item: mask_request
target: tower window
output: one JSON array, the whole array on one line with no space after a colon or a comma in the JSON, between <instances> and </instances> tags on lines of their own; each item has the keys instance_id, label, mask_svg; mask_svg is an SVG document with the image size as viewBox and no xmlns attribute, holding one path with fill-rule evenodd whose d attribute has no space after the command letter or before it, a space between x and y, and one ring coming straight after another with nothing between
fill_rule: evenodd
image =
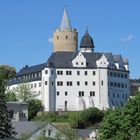
<instances>
[{"instance_id":1,"label":"tower window","mask_svg":"<svg viewBox=\"0 0 140 140\"><path fill-rule=\"evenodd\" d=\"M103 85L103 79L101 82L101 85Z\"/></svg>"},{"instance_id":2,"label":"tower window","mask_svg":"<svg viewBox=\"0 0 140 140\"><path fill-rule=\"evenodd\" d=\"M66 39L68 39L68 36L66 36Z\"/></svg>"},{"instance_id":3,"label":"tower window","mask_svg":"<svg viewBox=\"0 0 140 140\"><path fill-rule=\"evenodd\" d=\"M69 95L68 94L67 90L65 93L65 96Z\"/></svg>"},{"instance_id":4,"label":"tower window","mask_svg":"<svg viewBox=\"0 0 140 140\"><path fill-rule=\"evenodd\" d=\"M76 37L74 35L74 40L76 40Z\"/></svg>"},{"instance_id":5,"label":"tower window","mask_svg":"<svg viewBox=\"0 0 140 140\"><path fill-rule=\"evenodd\" d=\"M45 81L45 85L47 85L47 81Z\"/></svg>"},{"instance_id":6,"label":"tower window","mask_svg":"<svg viewBox=\"0 0 140 140\"><path fill-rule=\"evenodd\" d=\"M59 36L57 36L57 41L59 38Z\"/></svg>"},{"instance_id":7,"label":"tower window","mask_svg":"<svg viewBox=\"0 0 140 140\"><path fill-rule=\"evenodd\" d=\"M59 96L59 91L57 91L57 96Z\"/></svg>"}]
</instances>

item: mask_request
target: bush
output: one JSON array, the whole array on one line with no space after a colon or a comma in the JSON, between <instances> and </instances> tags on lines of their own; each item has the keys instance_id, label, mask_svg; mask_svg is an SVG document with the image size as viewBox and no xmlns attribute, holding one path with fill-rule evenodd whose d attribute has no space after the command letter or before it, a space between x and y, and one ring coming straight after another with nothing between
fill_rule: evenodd
<instances>
[{"instance_id":1,"label":"bush","mask_svg":"<svg viewBox=\"0 0 140 140\"><path fill-rule=\"evenodd\" d=\"M38 112L43 110L42 102L40 100L34 99L32 99L28 101L28 114L29 120L33 119L36 115L37 117L37 114Z\"/></svg>"},{"instance_id":2,"label":"bush","mask_svg":"<svg viewBox=\"0 0 140 140\"><path fill-rule=\"evenodd\" d=\"M69 113L69 118L68 120L71 126L71 127L76 128L85 128L91 126L92 126L101 122L104 116L104 113L96 108L89 108L89 109L79 112L73 112Z\"/></svg>"}]
</instances>

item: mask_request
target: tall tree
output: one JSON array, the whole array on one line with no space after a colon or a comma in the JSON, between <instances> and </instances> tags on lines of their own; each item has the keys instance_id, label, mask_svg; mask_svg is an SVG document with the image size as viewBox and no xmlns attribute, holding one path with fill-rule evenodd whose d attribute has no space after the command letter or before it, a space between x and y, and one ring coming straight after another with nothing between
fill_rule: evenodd
<instances>
[{"instance_id":1,"label":"tall tree","mask_svg":"<svg viewBox=\"0 0 140 140\"><path fill-rule=\"evenodd\" d=\"M7 109L5 99L6 99L5 96L5 91L6 81L10 79L8 78L13 78L11 77L15 75L15 70L14 68L7 65L1 65L0 68L0 139L13 138L16 133L13 127L11 122L10 115L9 111Z\"/></svg>"},{"instance_id":2,"label":"tall tree","mask_svg":"<svg viewBox=\"0 0 140 140\"><path fill-rule=\"evenodd\" d=\"M140 92L137 92L135 97L129 99L125 106L122 108L120 108L113 110L107 112L102 123L99 131L100 137L101 140L121 140L134 140L139 138L140 137L139 133L140 133L140 97Z\"/></svg>"}]
</instances>

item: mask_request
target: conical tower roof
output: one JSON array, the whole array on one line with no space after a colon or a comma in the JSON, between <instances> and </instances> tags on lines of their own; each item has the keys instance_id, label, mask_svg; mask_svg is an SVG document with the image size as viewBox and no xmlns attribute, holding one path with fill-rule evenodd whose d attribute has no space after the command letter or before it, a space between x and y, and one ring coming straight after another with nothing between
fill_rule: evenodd
<instances>
[{"instance_id":1,"label":"conical tower roof","mask_svg":"<svg viewBox=\"0 0 140 140\"><path fill-rule=\"evenodd\" d=\"M61 23L60 28L62 30L67 29L72 30L72 28L69 18L66 7L65 6L64 11Z\"/></svg>"}]
</instances>

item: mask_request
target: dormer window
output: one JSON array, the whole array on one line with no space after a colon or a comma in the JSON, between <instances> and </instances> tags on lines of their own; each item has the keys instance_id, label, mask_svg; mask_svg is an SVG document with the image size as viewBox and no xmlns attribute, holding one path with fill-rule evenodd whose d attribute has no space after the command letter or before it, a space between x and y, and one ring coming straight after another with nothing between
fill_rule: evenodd
<instances>
[{"instance_id":1,"label":"dormer window","mask_svg":"<svg viewBox=\"0 0 140 140\"><path fill-rule=\"evenodd\" d=\"M76 62L76 65L78 65L78 62Z\"/></svg>"}]
</instances>

